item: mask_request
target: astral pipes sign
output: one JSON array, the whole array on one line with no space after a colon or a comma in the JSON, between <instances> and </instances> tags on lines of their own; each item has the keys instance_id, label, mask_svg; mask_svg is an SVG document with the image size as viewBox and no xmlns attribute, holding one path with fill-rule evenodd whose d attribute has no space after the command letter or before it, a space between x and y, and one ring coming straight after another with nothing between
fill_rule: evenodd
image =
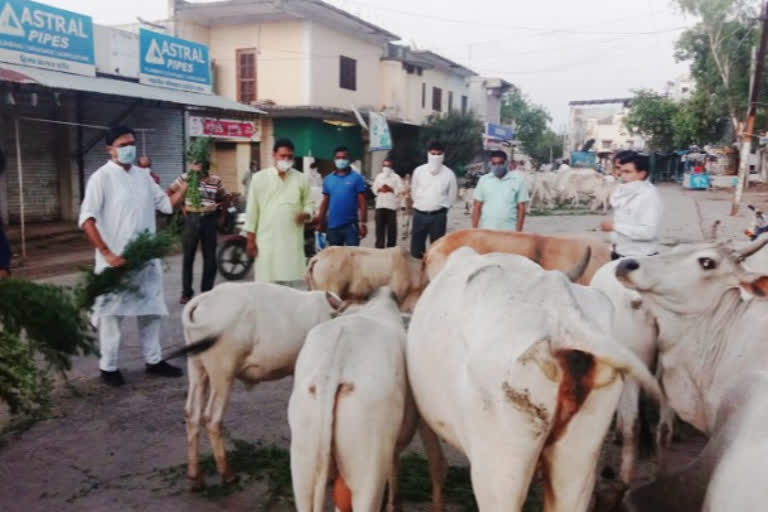
<instances>
[{"instance_id":1,"label":"astral pipes sign","mask_svg":"<svg viewBox=\"0 0 768 512\"><path fill-rule=\"evenodd\" d=\"M149 85L202 93L212 93L210 64L207 46L140 28L139 37L140 72L139 77L140 82Z\"/></svg>"},{"instance_id":2,"label":"astral pipes sign","mask_svg":"<svg viewBox=\"0 0 768 512\"><path fill-rule=\"evenodd\" d=\"M0 61L58 71L95 76L94 43L91 17L26 0L0 0Z\"/></svg>"}]
</instances>

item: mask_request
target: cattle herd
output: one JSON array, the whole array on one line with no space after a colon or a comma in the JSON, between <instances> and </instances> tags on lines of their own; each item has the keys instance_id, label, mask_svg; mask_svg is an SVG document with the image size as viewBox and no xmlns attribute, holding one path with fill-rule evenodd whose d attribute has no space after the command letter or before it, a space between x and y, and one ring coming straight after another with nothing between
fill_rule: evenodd
<instances>
[{"instance_id":1,"label":"cattle herd","mask_svg":"<svg viewBox=\"0 0 768 512\"><path fill-rule=\"evenodd\" d=\"M422 263L399 249L330 248L313 257L307 268L308 292L267 283L225 283L187 303L182 318L187 346L175 355L188 355L189 391L185 410L188 436L188 475L194 487L204 486L198 463L199 427L206 425L219 474L226 483L236 478L228 466L220 427L235 377L249 385L294 374L293 389L287 406L291 438L291 469L296 507L301 512L324 510L329 481L337 510L378 511L385 498L389 510L395 510L399 454L419 432L429 463L434 510L444 510L443 487L446 470L440 439L464 454L470 462L473 492L481 511L521 510L534 475L541 477L545 512L585 512L593 500L598 458L614 417L622 439L620 479L629 489L611 511L763 511L768 505L764 460L768 459L768 296L765 237L739 248L726 241L680 245L660 256L610 261L610 248L599 239L474 230L451 233L430 247ZM659 472L652 483L633 482L638 440L638 402L641 391L659 403L661 413L657 433ZM690 464L672 474L663 470L663 453L671 439L676 415L709 436L705 449Z\"/></svg>"}]
</instances>

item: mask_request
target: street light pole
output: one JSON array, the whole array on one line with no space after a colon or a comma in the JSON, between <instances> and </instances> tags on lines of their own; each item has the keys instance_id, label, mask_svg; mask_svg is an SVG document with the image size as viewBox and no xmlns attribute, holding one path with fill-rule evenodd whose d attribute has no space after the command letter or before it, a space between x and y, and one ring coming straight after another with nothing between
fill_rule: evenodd
<instances>
[{"instance_id":1,"label":"street light pole","mask_svg":"<svg viewBox=\"0 0 768 512\"><path fill-rule=\"evenodd\" d=\"M742 132L742 136L738 177L730 216L737 216L742 199L743 193L748 181L749 169L749 158L751 151L756 109L758 103L765 58L768 50L768 0L764 6L761 14L762 30L759 46L752 72L749 101L746 118Z\"/></svg>"}]
</instances>

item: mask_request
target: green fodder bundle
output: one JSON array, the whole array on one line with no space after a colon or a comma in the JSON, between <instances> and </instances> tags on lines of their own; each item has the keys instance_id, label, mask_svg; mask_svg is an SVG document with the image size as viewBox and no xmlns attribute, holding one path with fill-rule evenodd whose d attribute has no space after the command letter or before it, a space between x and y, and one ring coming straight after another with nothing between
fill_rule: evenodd
<instances>
[{"instance_id":1,"label":"green fodder bundle","mask_svg":"<svg viewBox=\"0 0 768 512\"><path fill-rule=\"evenodd\" d=\"M170 254L177 240L176 235L170 231L163 231L153 234L145 231L129 242L122 254L125 264L118 267L108 267L100 273L96 273L92 270L85 271L80 283L76 289L77 305L80 309L89 310L93 307L98 296L123 293L138 293L133 280L144 267L153 259L162 259Z\"/></svg>"}]
</instances>

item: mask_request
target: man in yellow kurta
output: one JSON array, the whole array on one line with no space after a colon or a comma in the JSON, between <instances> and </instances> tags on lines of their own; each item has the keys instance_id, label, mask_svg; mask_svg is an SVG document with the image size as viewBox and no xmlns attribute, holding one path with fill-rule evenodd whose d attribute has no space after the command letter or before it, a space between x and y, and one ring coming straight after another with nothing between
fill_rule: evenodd
<instances>
[{"instance_id":1,"label":"man in yellow kurta","mask_svg":"<svg viewBox=\"0 0 768 512\"><path fill-rule=\"evenodd\" d=\"M254 273L256 281L277 282L289 282L303 279L305 266L304 241L304 224L312 218L313 206L310 196L310 184L307 176L293 168L294 158L294 146L290 140L282 139L275 142L273 154L275 165L254 174L250 184L247 203L245 230L248 234L247 239L247 252L249 257L255 258Z\"/></svg>"}]
</instances>

